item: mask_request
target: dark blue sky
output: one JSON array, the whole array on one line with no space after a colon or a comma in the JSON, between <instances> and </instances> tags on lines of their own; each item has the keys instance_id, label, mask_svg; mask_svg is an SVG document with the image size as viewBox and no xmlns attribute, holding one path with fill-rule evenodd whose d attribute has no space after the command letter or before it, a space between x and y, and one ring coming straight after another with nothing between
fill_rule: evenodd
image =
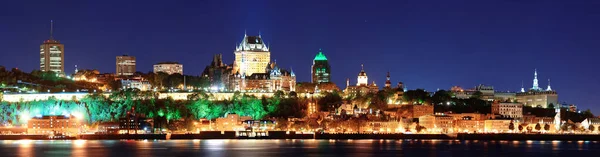
<instances>
[{"instance_id":1,"label":"dark blue sky","mask_svg":"<svg viewBox=\"0 0 600 157\"><path fill-rule=\"evenodd\" d=\"M67 72L72 72L76 63L81 68L98 69L102 72L115 72L115 55L126 54L136 56L138 71L149 72L153 64L162 61L177 61L183 63L185 74L199 75L215 53L222 53L226 62L232 64L234 47L242 38L245 29L251 35L256 35L260 31L264 39L271 46L272 56L282 68L293 67L299 81L309 81L311 61L320 47L331 62L333 80L344 89L346 77L354 84L362 62L370 80L375 80L378 85L383 85L386 71L391 72L393 82L403 81L409 89L424 88L431 91L439 88L446 89L454 85L470 87L480 84L491 84L498 90L519 90L522 80L527 88L531 87L534 69L538 68L540 85L545 88L548 78L552 79L552 87L559 92L559 100L576 104L581 108L590 108L596 113L600 113L598 90L600 86L599 62L600 40L600 1L560 0L458 0L327 1L317 0L288 1L276 0L205 1L193 0L164 1L153 0L139 1L24 0L4 2L0 14L0 44L3 49L0 64L9 67L18 67L26 71L39 67L39 46L49 35L49 20L55 20L55 37L65 44Z\"/></svg>"}]
</instances>

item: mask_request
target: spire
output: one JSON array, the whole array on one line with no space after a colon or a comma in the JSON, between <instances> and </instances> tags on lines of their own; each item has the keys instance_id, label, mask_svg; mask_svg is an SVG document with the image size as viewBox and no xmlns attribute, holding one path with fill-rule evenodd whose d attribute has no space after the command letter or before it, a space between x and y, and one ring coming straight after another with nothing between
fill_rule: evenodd
<instances>
[{"instance_id":1,"label":"spire","mask_svg":"<svg viewBox=\"0 0 600 157\"><path fill-rule=\"evenodd\" d=\"M523 94L525 92L524 87L523 81L522 80L521 91Z\"/></svg>"},{"instance_id":2,"label":"spire","mask_svg":"<svg viewBox=\"0 0 600 157\"><path fill-rule=\"evenodd\" d=\"M290 75L293 77L295 77L295 74L292 67L290 67L290 72L291 70Z\"/></svg>"},{"instance_id":3,"label":"spire","mask_svg":"<svg viewBox=\"0 0 600 157\"><path fill-rule=\"evenodd\" d=\"M346 81L347 89L349 86L350 79L348 77Z\"/></svg>"},{"instance_id":4,"label":"spire","mask_svg":"<svg viewBox=\"0 0 600 157\"><path fill-rule=\"evenodd\" d=\"M53 20L51 20L51 24L50 27L51 25L50 32L50 40L53 40Z\"/></svg>"},{"instance_id":5,"label":"spire","mask_svg":"<svg viewBox=\"0 0 600 157\"><path fill-rule=\"evenodd\" d=\"M552 91L550 83L550 79L548 79L548 85L546 90L548 91Z\"/></svg>"},{"instance_id":6,"label":"spire","mask_svg":"<svg viewBox=\"0 0 600 157\"><path fill-rule=\"evenodd\" d=\"M245 28L244 37L247 37L247 32Z\"/></svg>"},{"instance_id":7,"label":"spire","mask_svg":"<svg viewBox=\"0 0 600 157\"><path fill-rule=\"evenodd\" d=\"M364 64L361 64L361 72L364 72Z\"/></svg>"},{"instance_id":8,"label":"spire","mask_svg":"<svg viewBox=\"0 0 600 157\"><path fill-rule=\"evenodd\" d=\"M79 72L78 71L77 65L75 65L75 73Z\"/></svg>"},{"instance_id":9,"label":"spire","mask_svg":"<svg viewBox=\"0 0 600 157\"><path fill-rule=\"evenodd\" d=\"M388 71L387 73L386 80L388 80L389 82L390 78L390 72Z\"/></svg>"},{"instance_id":10,"label":"spire","mask_svg":"<svg viewBox=\"0 0 600 157\"><path fill-rule=\"evenodd\" d=\"M259 29L258 35L259 33L259 37L263 37L261 35L261 31Z\"/></svg>"},{"instance_id":11,"label":"spire","mask_svg":"<svg viewBox=\"0 0 600 157\"><path fill-rule=\"evenodd\" d=\"M532 89L535 90L540 90L538 83L537 74L537 69L535 69L534 74L533 86Z\"/></svg>"}]
</instances>

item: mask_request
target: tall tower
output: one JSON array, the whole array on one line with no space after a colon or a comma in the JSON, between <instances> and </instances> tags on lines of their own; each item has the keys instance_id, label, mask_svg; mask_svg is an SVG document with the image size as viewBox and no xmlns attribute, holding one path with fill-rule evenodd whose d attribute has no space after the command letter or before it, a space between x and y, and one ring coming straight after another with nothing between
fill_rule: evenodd
<instances>
[{"instance_id":1,"label":"tall tower","mask_svg":"<svg viewBox=\"0 0 600 157\"><path fill-rule=\"evenodd\" d=\"M50 35L49 39L44 41L40 46L40 70L46 72L51 71L62 74L64 73L64 45L59 42L59 41L54 39L53 36L53 22L51 19Z\"/></svg>"},{"instance_id":2,"label":"tall tower","mask_svg":"<svg viewBox=\"0 0 600 157\"><path fill-rule=\"evenodd\" d=\"M235 56L235 60L234 62L237 67L235 67L241 75L249 76L255 73L265 73L267 66L270 62L270 53L269 49L262 39L260 35L258 36L248 36L244 33L244 38L240 44L236 48L235 53L234 51Z\"/></svg>"},{"instance_id":3,"label":"tall tower","mask_svg":"<svg viewBox=\"0 0 600 157\"><path fill-rule=\"evenodd\" d=\"M535 90L540 90L538 83L537 74L537 69L535 69L534 74L533 86L532 89Z\"/></svg>"},{"instance_id":4,"label":"tall tower","mask_svg":"<svg viewBox=\"0 0 600 157\"><path fill-rule=\"evenodd\" d=\"M364 70L364 65L361 64L361 71L358 76L357 79L357 86L361 86L362 85L367 86L368 84L368 78L366 72Z\"/></svg>"},{"instance_id":5,"label":"tall tower","mask_svg":"<svg viewBox=\"0 0 600 157\"><path fill-rule=\"evenodd\" d=\"M385 85L385 88L389 88L387 89L391 88L390 74L389 71L387 73Z\"/></svg>"},{"instance_id":6,"label":"tall tower","mask_svg":"<svg viewBox=\"0 0 600 157\"><path fill-rule=\"evenodd\" d=\"M312 83L325 83L330 82L330 66L327 59L325 55L323 54L321 49L320 48L318 53L313 60L312 70L311 73L312 79Z\"/></svg>"}]
</instances>

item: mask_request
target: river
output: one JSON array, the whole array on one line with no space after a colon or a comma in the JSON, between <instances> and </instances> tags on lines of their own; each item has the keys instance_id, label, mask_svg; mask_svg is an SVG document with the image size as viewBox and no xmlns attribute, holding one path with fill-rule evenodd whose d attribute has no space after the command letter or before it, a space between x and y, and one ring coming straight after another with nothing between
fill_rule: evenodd
<instances>
[{"instance_id":1,"label":"river","mask_svg":"<svg viewBox=\"0 0 600 157\"><path fill-rule=\"evenodd\" d=\"M232 156L254 157L277 156L295 157L300 156L354 156L359 157L378 156L455 156L459 157L470 156L573 156L581 155L583 157L600 155L600 142L592 141L494 141L469 140L465 141L457 140L2 140L0 144L0 156L4 157L21 156L54 156L58 157L77 156L96 156L100 157L107 156L141 157L162 156L182 157L193 156L227 157Z\"/></svg>"}]
</instances>

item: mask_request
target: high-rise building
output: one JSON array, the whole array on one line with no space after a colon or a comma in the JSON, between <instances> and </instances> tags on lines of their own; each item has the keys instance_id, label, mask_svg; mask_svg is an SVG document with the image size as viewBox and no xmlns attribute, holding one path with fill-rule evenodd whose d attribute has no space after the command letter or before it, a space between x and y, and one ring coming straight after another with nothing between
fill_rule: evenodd
<instances>
[{"instance_id":1,"label":"high-rise building","mask_svg":"<svg viewBox=\"0 0 600 157\"><path fill-rule=\"evenodd\" d=\"M244 38L234 52L235 56L234 68L236 72L238 72L242 75L249 76L255 73L264 73L267 66L270 62L270 53L269 49L262 39L260 35L258 36L247 36L245 33Z\"/></svg>"},{"instance_id":2,"label":"high-rise building","mask_svg":"<svg viewBox=\"0 0 600 157\"><path fill-rule=\"evenodd\" d=\"M43 71L48 72L46 71L51 71L62 74L64 73L64 45L59 42L59 41L54 39L53 36L53 21L51 21L50 37L49 39L44 41L40 46L40 70Z\"/></svg>"},{"instance_id":3,"label":"high-rise building","mask_svg":"<svg viewBox=\"0 0 600 157\"><path fill-rule=\"evenodd\" d=\"M154 65L153 67L154 73L163 72L169 74L169 75L177 73L183 75L183 65L177 62L163 62L155 64Z\"/></svg>"},{"instance_id":4,"label":"high-rise building","mask_svg":"<svg viewBox=\"0 0 600 157\"><path fill-rule=\"evenodd\" d=\"M116 75L119 76L129 76L133 75L136 71L136 60L134 56L122 55L124 56L117 56L116 59Z\"/></svg>"},{"instance_id":5,"label":"high-rise building","mask_svg":"<svg viewBox=\"0 0 600 157\"><path fill-rule=\"evenodd\" d=\"M330 70L330 65L328 64L328 60L321 50L320 50L318 54L315 57L313 61L312 70L312 83L327 83L331 81Z\"/></svg>"}]
</instances>

